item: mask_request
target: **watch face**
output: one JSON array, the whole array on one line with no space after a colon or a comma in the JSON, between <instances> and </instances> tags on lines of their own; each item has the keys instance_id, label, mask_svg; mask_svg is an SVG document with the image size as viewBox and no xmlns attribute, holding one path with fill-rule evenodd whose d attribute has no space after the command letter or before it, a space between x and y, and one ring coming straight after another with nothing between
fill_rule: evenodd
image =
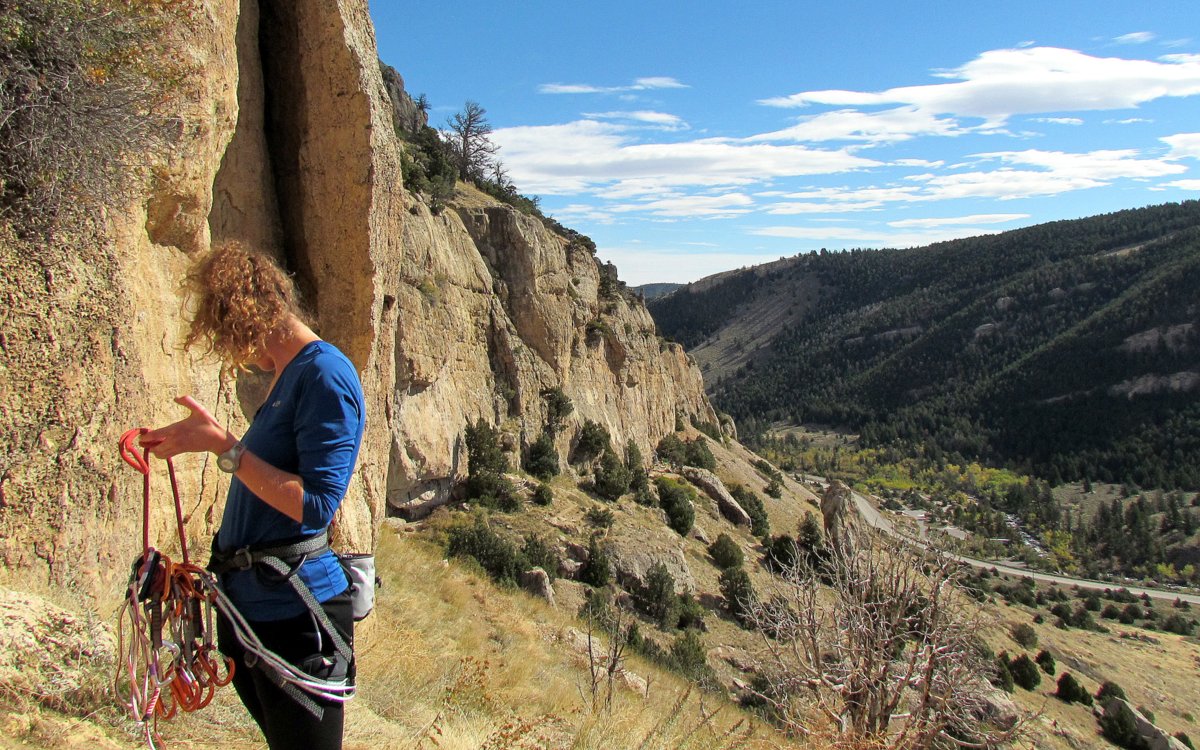
<instances>
[{"instance_id":1,"label":"watch face","mask_svg":"<svg viewBox=\"0 0 1200 750\"><path fill-rule=\"evenodd\" d=\"M223 471L228 473L232 473L236 467L235 466L235 462L232 457L224 454L218 456L217 461L218 468Z\"/></svg>"}]
</instances>

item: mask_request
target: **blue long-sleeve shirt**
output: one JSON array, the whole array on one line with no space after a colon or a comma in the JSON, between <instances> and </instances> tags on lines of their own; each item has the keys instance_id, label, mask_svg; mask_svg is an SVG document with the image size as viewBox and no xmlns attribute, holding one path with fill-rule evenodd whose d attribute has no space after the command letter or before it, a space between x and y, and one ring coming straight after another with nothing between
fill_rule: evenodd
<instances>
[{"instance_id":1,"label":"blue long-sleeve shirt","mask_svg":"<svg viewBox=\"0 0 1200 750\"><path fill-rule=\"evenodd\" d=\"M325 341L315 341L305 346L285 367L241 441L249 451L275 468L300 476L304 490L302 522L297 522L256 497L235 475L231 482L216 545L223 551L233 551L246 546L261 547L319 533L330 524L351 478L361 442L365 420L364 398L354 366L339 350ZM227 592L247 619L265 621L284 619L301 614L306 609L289 583L271 583L258 569L231 572L222 579ZM302 564L299 575L320 602L342 593L349 584L335 555L329 551Z\"/></svg>"}]
</instances>

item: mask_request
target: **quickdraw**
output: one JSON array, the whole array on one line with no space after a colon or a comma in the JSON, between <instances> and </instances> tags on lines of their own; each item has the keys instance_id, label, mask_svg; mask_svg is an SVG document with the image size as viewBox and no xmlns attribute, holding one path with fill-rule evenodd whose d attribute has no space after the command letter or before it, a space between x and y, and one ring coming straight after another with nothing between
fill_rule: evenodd
<instances>
[{"instance_id":1,"label":"quickdraw","mask_svg":"<svg viewBox=\"0 0 1200 750\"><path fill-rule=\"evenodd\" d=\"M214 613L221 595L213 575L189 560L182 508L174 467L170 459L166 460L174 502L182 562L176 563L150 545L149 532L150 504L150 455L148 447L139 454L134 441L149 430L139 427L125 432L119 440L120 457L143 476L143 553L134 560L125 599L118 614L118 662L113 691L143 729L147 744L152 748L162 739L157 726L158 719L171 720L179 711L190 712L208 706L217 688L225 686L233 679L234 663L216 650Z\"/></svg>"}]
</instances>

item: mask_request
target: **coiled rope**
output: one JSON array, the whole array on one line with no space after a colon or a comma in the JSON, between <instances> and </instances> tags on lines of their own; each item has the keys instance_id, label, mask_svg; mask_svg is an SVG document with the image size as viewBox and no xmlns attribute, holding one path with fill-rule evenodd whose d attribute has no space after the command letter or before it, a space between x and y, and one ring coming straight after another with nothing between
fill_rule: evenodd
<instances>
[{"instance_id":1,"label":"coiled rope","mask_svg":"<svg viewBox=\"0 0 1200 750\"><path fill-rule=\"evenodd\" d=\"M231 683L235 669L234 662L216 649L214 609L227 618L235 635L255 665L266 669L271 678L299 699L296 689L323 700L345 702L354 696L355 688L347 680L329 681L309 675L263 645L259 638L219 585L216 575L190 562L178 485L172 460L166 459L174 503L182 560L178 564L150 545L150 447L139 453L134 442L149 429L137 428L126 431L119 440L120 457L143 476L143 552L134 561L124 601L118 613L118 645L114 692L143 731L150 749L163 740L158 730L158 719L169 720L179 713L199 710L210 704L216 689Z\"/></svg>"}]
</instances>

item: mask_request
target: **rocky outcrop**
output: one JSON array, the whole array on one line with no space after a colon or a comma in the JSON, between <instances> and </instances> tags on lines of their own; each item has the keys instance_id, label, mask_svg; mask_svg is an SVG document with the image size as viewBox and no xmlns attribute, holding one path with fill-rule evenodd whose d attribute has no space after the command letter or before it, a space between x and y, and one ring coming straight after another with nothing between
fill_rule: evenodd
<instances>
[{"instance_id":1,"label":"rocky outcrop","mask_svg":"<svg viewBox=\"0 0 1200 750\"><path fill-rule=\"evenodd\" d=\"M216 363L181 351L180 284L191 261L216 243L236 239L274 254L294 273L314 313L319 333L347 353L362 377L369 416L358 470L339 517L340 548L370 551L385 514L432 507L449 499L465 471L464 426L477 418L499 425L517 452L540 435L545 417L542 391L560 387L576 407L557 445L564 455L585 418L606 426L617 446L633 439L646 455L680 415L698 422L716 422L697 371L678 345L660 344L648 312L631 296L601 295L597 262L588 250L554 234L537 220L477 194L436 215L402 188L401 148L365 0L202 0L195 27L172 43L197 72L177 113L182 137L152 169L143 197L106 217L100 243L76 242L65 257L14 253L0 230L0 265L8 309L0 365L11 377L0 384L6 419L0 434L0 569L46 571L51 581L107 597L120 587L138 542L141 482L118 462L113 446L123 428L170 422L183 416L171 397L189 392L238 433L256 408L255 377L221 380ZM177 460L190 541L201 551L219 521L227 480L203 455ZM155 509L151 532L169 551L171 514Z\"/></svg>"},{"instance_id":2,"label":"rocky outcrop","mask_svg":"<svg viewBox=\"0 0 1200 750\"><path fill-rule=\"evenodd\" d=\"M714 500L722 516L736 525L750 526L752 521L748 513L742 508L728 491L721 480L713 473L701 468L685 466L680 469L680 474Z\"/></svg>"},{"instance_id":3,"label":"rocky outcrop","mask_svg":"<svg viewBox=\"0 0 1200 750\"><path fill-rule=\"evenodd\" d=\"M392 106L393 122L396 129L408 135L414 135L428 125L427 107L419 106L406 90L403 78L395 69L381 61L379 64L381 77Z\"/></svg>"},{"instance_id":4,"label":"rocky outcrop","mask_svg":"<svg viewBox=\"0 0 1200 750\"><path fill-rule=\"evenodd\" d=\"M1141 745L1149 750L1187 750L1187 745L1155 725L1140 712L1123 699L1113 698L1105 705L1101 724L1121 728L1114 731L1128 731L1141 740ZM1130 735L1127 740L1133 740ZM1129 743L1126 747L1133 747Z\"/></svg>"},{"instance_id":5,"label":"rocky outcrop","mask_svg":"<svg viewBox=\"0 0 1200 750\"><path fill-rule=\"evenodd\" d=\"M820 509L822 514L825 537L833 547L838 547L846 543L853 547L857 537L858 516L852 500L850 487L835 479L824 491L821 498Z\"/></svg>"}]
</instances>

